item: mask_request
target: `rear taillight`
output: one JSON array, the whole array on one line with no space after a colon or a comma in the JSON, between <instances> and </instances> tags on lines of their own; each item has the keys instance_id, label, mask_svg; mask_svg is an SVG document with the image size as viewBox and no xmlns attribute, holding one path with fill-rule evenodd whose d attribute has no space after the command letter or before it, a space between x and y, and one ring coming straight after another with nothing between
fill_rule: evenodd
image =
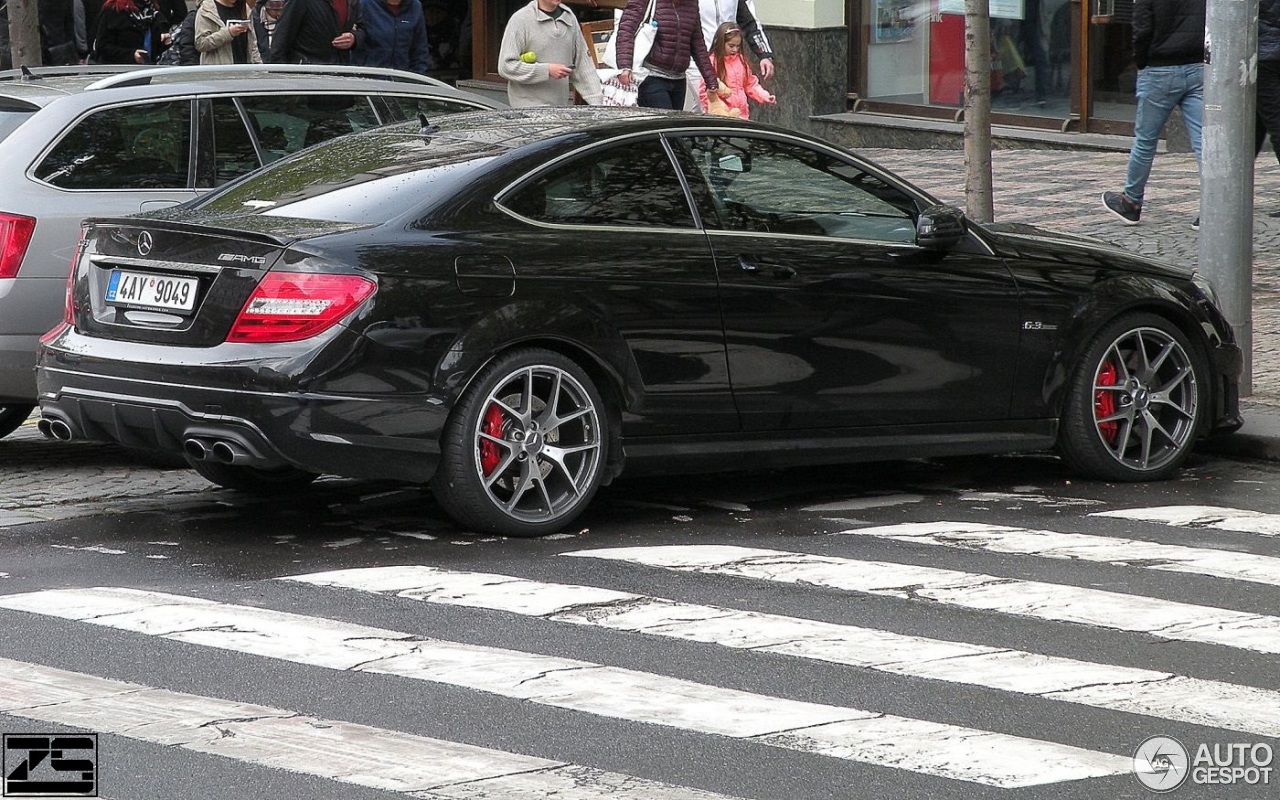
<instances>
[{"instance_id":1,"label":"rear taillight","mask_svg":"<svg viewBox=\"0 0 1280 800\"><path fill-rule=\"evenodd\" d=\"M373 293L376 284L362 276L309 273L269 272L258 285L236 319L227 338L227 342L292 342L314 336L332 327Z\"/></svg>"},{"instance_id":2,"label":"rear taillight","mask_svg":"<svg viewBox=\"0 0 1280 800\"><path fill-rule=\"evenodd\" d=\"M68 277L65 288L64 311L64 316L62 321L52 329L40 337L40 342L46 344L52 341L66 329L73 326L75 322L74 317L73 290L79 258L85 246L85 229L82 224L80 236L72 257Z\"/></svg>"},{"instance_id":3,"label":"rear taillight","mask_svg":"<svg viewBox=\"0 0 1280 800\"><path fill-rule=\"evenodd\" d=\"M33 234L36 220L28 217L4 213L0 213L0 278L11 278L16 277Z\"/></svg>"}]
</instances>

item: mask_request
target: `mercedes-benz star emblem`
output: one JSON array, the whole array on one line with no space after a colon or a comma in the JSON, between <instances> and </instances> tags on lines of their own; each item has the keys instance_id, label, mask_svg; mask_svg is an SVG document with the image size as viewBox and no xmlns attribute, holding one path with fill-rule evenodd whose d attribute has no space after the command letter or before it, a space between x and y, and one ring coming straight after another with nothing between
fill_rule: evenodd
<instances>
[{"instance_id":1,"label":"mercedes-benz star emblem","mask_svg":"<svg viewBox=\"0 0 1280 800\"><path fill-rule=\"evenodd\" d=\"M152 251L154 244L152 235L148 231L143 231L138 236L136 245L139 255L145 257Z\"/></svg>"}]
</instances>

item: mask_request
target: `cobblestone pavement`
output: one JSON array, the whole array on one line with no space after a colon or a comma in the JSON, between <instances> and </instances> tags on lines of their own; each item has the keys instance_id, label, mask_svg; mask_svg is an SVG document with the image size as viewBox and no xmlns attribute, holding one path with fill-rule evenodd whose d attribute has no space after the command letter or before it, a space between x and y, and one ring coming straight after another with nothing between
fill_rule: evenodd
<instances>
[{"instance_id":1,"label":"cobblestone pavement","mask_svg":"<svg viewBox=\"0 0 1280 800\"><path fill-rule=\"evenodd\" d=\"M1128 153L1037 150L998 150L993 153L993 187L996 221L1021 222L1101 238L1130 250L1179 265L1195 265L1198 260L1198 234L1189 227L1199 212L1199 185L1194 158L1189 154L1158 154L1145 196L1142 220L1138 226L1126 226L1102 207L1101 192L1122 189ZM1245 404L1280 409L1280 220L1267 216L1269 211L1280 210L1280 165L1259 158L1255 171L1253 338L1253 393ZM964 152L868 149L859 152L904 177L944 201L963 207Z\"/></svg>"}]
</instances>

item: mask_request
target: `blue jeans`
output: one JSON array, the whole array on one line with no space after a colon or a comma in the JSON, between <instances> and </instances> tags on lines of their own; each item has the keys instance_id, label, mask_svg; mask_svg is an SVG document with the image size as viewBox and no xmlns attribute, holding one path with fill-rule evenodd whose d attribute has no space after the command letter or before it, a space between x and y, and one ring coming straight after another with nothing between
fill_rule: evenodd
<instances>
[{"instance_id":1,"label":"blue jeans","mask_svg":"<svg viewBox=\"0 0 1280 800\"><path fill-rule=\"evenodd\" d=\"M638 92L638 106L643 107L679 110L684 108L686 84L685 79L674 80L650 75L640 85Z\"/></svg>"},{"instance_id":2,"label":"blue jeans","mask_svg":"<svg viewBox=\"0 0 1280 800\"><path fill-rule=\"evenodd\" d=\"M1139 70L1136 89L1137 105L1134 129L1134 139L1130 153L1124 195L1141 206L1160 134L1174 108L1180 107L1198 165L1201 158L1201 134L1204 104L1203 97L1203 64L1149 67Z\"/></svg>"}]
</instances>

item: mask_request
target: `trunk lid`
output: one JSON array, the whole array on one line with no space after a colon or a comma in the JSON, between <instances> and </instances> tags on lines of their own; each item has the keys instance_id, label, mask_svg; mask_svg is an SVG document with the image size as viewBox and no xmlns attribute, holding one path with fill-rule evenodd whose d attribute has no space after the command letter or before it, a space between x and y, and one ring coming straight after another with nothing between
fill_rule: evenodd
<instances>
[{"instance_id":1,"label":"trunk lid","mask_svg":"<svg viewBox=\"0 0 1280 800\"><path fill-rule=\"evenodd\" d=\"M77 259L70 292L76 328L98 338L208 348L222 343L242 307L264 275L296 239L248 231L228 230L139 218L90 220Z\"/></svg>"}]
</instances>

